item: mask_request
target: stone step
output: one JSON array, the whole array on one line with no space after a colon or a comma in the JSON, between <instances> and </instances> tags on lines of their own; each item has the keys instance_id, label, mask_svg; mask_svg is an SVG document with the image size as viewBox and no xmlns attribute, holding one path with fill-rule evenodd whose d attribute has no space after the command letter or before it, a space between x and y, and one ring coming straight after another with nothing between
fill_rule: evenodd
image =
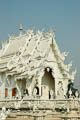
<instances>
[{"instance_id":1,"label":"stone step","mask_svg":"<svg viewBox=\"0 0 80 120\"><path fill-rule=\"evenodd\" d=\"M61 118L47 118L44 120L61 120Z\"/></svg>"},{"instance_id":2,"label":"stone step","mask_svg":"<svg viewBox=\"0 0 80 120\"><path fill-rule=\"evenodd\" d=\"M5 120L35 120L32 118L8 118ZM43 119L46 120L62 120L59 118L45 118L47 119Z\"/></svg>"},{"instance_id":3,"label":"stone step","mask_svg":"<svg viewBox=\"0 0 80 120\"><path fill-rule=\"evenodd\" d=\"M34 119L28 118L8 118L5 120L32 120Z\"/></svg>"}]
</instances>

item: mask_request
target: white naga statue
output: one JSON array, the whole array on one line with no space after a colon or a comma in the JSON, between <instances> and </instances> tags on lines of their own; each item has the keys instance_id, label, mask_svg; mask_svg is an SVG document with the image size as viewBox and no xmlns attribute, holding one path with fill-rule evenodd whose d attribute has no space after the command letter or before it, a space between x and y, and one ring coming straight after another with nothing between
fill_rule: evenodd
<instances>
[{"instance_id":1,"label":"white naga statue","mask_svg":"<svg viewBox=\"0 0 80 120\"><path fill-rule=\"evenodd\" d=\"M53 99L54 97L54 91L52 90L50 90L50 99Z\"/></svg>"},{"instance_id":2,"label":"white naga statue","mask_svg":"<svg viewBox=\"0 0 80 120\"><path fill-rule=\"evenodd\" d=\"M35 97L37 93L37 89L35 88L33 92L34 97Z\"/></svg>"},{"instance_id":3,"label":"white naga statue","mask_svg":"<svg viewBox=\"0 0 80 120\"><path fill-rule=\"evenodd\" d=\"M75 94L76 98L78 98L79 94L77 90Z\"/></svg>"},{"instance_id":4,"label":"white naga statue","mask_svg":"<svg viewBox=\"0 0 80 120\"><path fill-rule=\"evenodd\" d=\"M7 112L6 109L6 107L4 107L6 106L2 107L2 111L0 115L0 120L6 120L7 115L10 113L10 109L9 108Z\"/></svg>"},{"instance_id":5,"label":"white naga statue","mask_svg":"<svg viewBox=\"0 0 80 120\"><path fill-rule=\"evenodd\" d=\"M70 96L68 97L72 98L72 90L70 88L69 93Z\"/></svg>"}]
</instances>

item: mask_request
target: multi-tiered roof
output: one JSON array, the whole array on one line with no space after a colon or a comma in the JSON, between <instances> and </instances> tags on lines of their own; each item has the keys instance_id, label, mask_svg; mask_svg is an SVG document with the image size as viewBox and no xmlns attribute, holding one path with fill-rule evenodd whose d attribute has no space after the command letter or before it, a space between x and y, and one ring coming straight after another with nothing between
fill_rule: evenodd
<instances>
[{"instance_id":1,"label":"multi-tiered roof","mask_svg":"<svg viewBox=\"0 0 80 120\"><path fill-rule=\"evenodd\" d=\"M67 54L66 52L62 53L60 51L57 44L56 43L55 39L54 32L48 32L43 34L40 30L35 33L34 32L32 28L31 30L27 30L26 33L19 32L21 33L17 36L9 36L9 41L2 44L2 49L0 51L0 72L2 72L7 71L7 75L15 75L18 80L18 78L22 79L22 78L35 76L36 78L40 77L41 74L44 69L47 65L47 62L57 62L58 66L59 70L60 68L61 73L65 79L67 78L71 80L74 80L75 71L74 73L73 71L71 76L69 73L70 69L72 65L72 63L71 63L67 65L64 64L65 56L67 56ZM49 52L51 49L54 55L54 59L51 55L49 58ZM51 67L50 65L49 67L53 69L52 65Z\"/></svg>"}]
</instances>

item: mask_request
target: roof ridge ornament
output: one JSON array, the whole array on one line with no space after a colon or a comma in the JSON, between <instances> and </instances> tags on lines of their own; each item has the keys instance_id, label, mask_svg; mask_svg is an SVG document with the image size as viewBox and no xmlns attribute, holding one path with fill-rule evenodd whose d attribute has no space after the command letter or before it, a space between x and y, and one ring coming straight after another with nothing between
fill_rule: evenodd
<instances>
[{"instance_id":1,"label":"roof ridge ornament","mask_svg":"<svg viewBox=\"0 0 80 120\"><path fill-rule=\"evenodd\" d=\"M67 57L69 53L70 52L62 52L61 55L63 59L64 62L65 58L66 57Z\"/></svg>"},{"instance_id":2,"label":"roof ridge ornament","mask_svg":"<svg viewBox=\"0 0 80 120\"><path fill-rule=\"evenodd\" d=\"M36 28L31 28L33 29L26 30L26 34L32 37L33 35L34 37L34 29Z\"/></svg>"},{"instance_id":3,"label":"roof ridge ornament","mask_svg":"<svg viewBox=\"0 0 80 120\"><path fill-rule=\"evenodd\" d=\"M43 32L40 30L38 30L37 33L38 36L41 37L43 36Z\"/></svg>"},{"instance_id":4,"label":"roof ridge ornament","mask_svg":"<svg viewBox=\"0 0 80 120\"><path fill-rule=\"evenodd\" d=\"M71 79L74 80L74 78L77 72L77 69L74 69L76 70L72 72Z\"/></svg>"}]
</instances>

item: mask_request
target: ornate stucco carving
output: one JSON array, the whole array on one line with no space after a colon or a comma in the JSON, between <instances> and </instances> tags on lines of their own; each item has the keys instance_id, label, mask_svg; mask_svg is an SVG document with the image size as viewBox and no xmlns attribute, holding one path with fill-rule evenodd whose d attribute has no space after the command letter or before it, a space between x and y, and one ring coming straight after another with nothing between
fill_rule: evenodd
<instances>
[{"instance_id":1,"label":"ornate stucco carving","mask_svg":"<svg viewBox=\"0 0 80 120\"><path fill-rule=\"evenodd\" d=\"M69 52L64 52L60 55L62 55L62 59L65 60L65 57L68 56Z\"/></svg>"},{"instance_id":2,"label":"ornate stucco carving","mask_svg":"<svg viewBox=\"0 0 80 120\"><path fill-rule=\"evenodd\" d=\"M72 65L72 61L70 64L66 65L64 63L65 57L69 54L65 52L61 53L55 40L55 36L53 31L43 34L43 32L39 30L35 35L33 29L30 30L26 31L25 35L24 33L23 33L18 36L10 36L9 39L9 43L6 44L8 45L4 45L2 50L5 52L0 52L0 56L5 56L5 60L8 55L9 57L9 58L5 65L6 65L7 70L6 72L7 76L9 75L13 76L14 75L16 80L18 79L22 80L23 79L27 79L29 80L34 77L36 80L37 78L39 82L40 81L45 73L45 69L46 67L49 73L49 67L52 71L52 75L56 80L56 91L58 88L58 81L61 79L64 84L65 78L67 82L69 79L73 80L76 73L77 72L72 72L72 75L69 74L69 71ZM10 49L11 48L12 48L11 52L9 55ZM3 60L1 57L0 62ZM16 49L15 51L12 49ZM65 87L66 85L63 87ZM14 46L16 47L13 47Z\"/></svg>"},{"instance_id":3,"label":"ornate stucco carving","mask_svg":"<svg viewBox=\"0 0 80 120\"><path fill-rule=\"evenodd\" d=\"M67 65L66 66L66 70L69 72L72 66L72 61Z\"/></svg>"},{"instance_id":4,"label":"ornate stucco carving","mask_svg":"<svg viewBox=\"0 0 80 120\"><path fill-rule=\"evenodd\" d=\"M73 71L71 76L70 76L73 81L74 79L74 78L77 72L77 69L74 70L76 71Z\"/></svg>"}]
</instances>

